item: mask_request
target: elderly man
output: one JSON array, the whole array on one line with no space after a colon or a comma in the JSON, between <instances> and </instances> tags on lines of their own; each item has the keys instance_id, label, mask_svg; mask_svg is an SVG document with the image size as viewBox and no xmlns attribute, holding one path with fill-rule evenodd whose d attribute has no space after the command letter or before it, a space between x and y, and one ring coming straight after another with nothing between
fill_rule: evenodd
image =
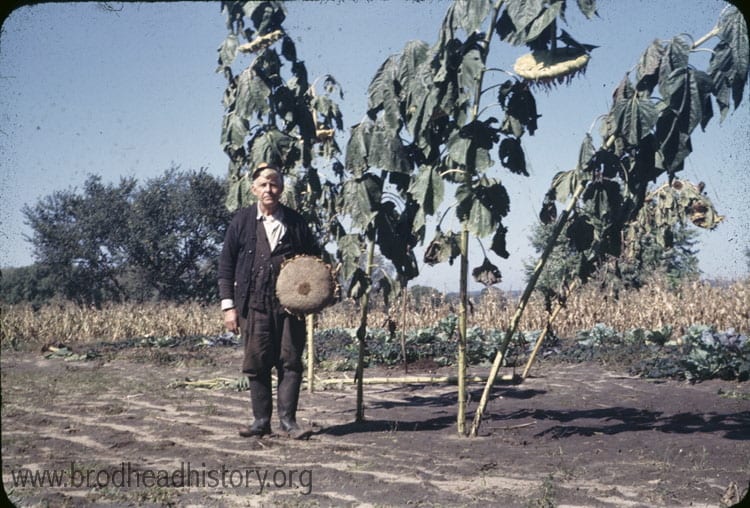
<instances>
[{"instance_id":1,"label":"elderly man","mask_svg":"<svg viewBox=\"0 0 750 508\"><path fill-rule=\"evenodd\" d=\"M281 428L289 437L300 439L308 437L310 433L295 422L303 368L301 359L305 341L305 319L290 314L281 308L275 294L275 286L280 267L284 260L300 254L320 255L321 251L307 224L299 213L280 203L284 179L276 167L263 162L253 171L251 191L257 199L256 203L237 212L228 227L219 261L218 273L220 298L226 328L235 333L240 329L244 344L244 356L242 370L249 378L254 422L239 431L241 437L262 436L271 433L272 400L271 371L275 366L277 373L277 409Z\"/></svg>"}]
</instances>

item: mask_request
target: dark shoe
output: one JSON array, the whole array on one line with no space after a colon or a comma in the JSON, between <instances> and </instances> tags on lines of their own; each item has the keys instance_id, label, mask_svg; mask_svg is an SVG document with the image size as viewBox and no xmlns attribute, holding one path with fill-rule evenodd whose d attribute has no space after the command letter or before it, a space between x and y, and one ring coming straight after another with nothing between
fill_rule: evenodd
<instances>
[{"instance_id":1,"label":"dark shoe","mask_svg":"<svg viewBox=\"0 0 750 508\"><path fill-rule=\"evenodd\" d=\"M278 388L278 408L280 425L281 429L288 437L299 440L309 438L312 433L312 429L304 429L300 427L296 421L296 414L302 377L301 373L284 369Z\"/></svg>"},{"instance_id":2,"label":"dark shoe","mask_svg":"<svg viewBox=\"0 0 750 508\"><path fill-rule=\"evenodd\" d=\"M242 427L239 431L239 435L246 438L251 437L260 437L271 433L270 420L255 420L251 426Z\"/></svg>"},{"instance_id":3,"label":"dark shoe","mask_svg":"<svg viewBox=\"0 0 750 508\"><path fill-rule=\"evenodd\" d=\"M285 417L280 417L280 426L283 432L287 434L287 438L288 437L292 439L299 440L308 439L312 433L312 429L300 427L298 423L293 419Z\"/></svg>"},{"instance_id":4,"label":"dark shoe","mask_svg":"<svg viewBox=\"0 0 750 508\"><path fill-rule=\"evenodd\" d=\"M264 374L250 379L251 403L254 422L249 426L242 428L239 432L241 437L263 436L271 433L271 428L270 424L272 412L272 404L271 381L269 374Z\"/></svg>"}]
</instances>

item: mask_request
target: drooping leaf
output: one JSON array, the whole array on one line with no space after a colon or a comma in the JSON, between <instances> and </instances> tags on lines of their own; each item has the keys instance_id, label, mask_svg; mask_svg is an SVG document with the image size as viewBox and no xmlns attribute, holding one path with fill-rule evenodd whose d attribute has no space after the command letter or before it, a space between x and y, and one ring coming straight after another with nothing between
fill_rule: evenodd
<instances>
[{"instance_id":1,"label":"drooping leaf","mask_svg":"<svg viewBox=\"0 0 750 508\"><path fill-rule=\"evenodd\" d=\"M567 203L568 199L574 194L578 181L578 173L574 170L569 171L559 172L553 177L550 191L553 195L555 200L561 203Z\"/></svg>"},{"instance_id":2,"label":"drooping leaf","mask_svg":"<svg viewBox=\"0 0 750 508\"><path fill-rule=\"evenodd\" d=\"M672 111L677 113L680 123L679 129L689 135L698 124L705 125L712 115L710 96L712 86L710 78L706 73L687 67L676 70L660 83L660 91L669 104Z\"/></svg>"},{"instance_id":3,"label":"drooping leaf","mask_svg":"<svg viewBox=\"0 0 750 508\"><path fill-rule=\"evenodd\" d=\"M434 215L438 209L443 200L444 192L444 182L437 168L433 166L422 166L419 172L412 181L408 191L419 204L426 215Z\"/></svg>"},{"instance_id":4,"label":"drooping leaf","mask_svg":"<svg viewBox=\"0 0 750 508\"><path fill-rule=\"evenodd\" d=\"M502 258L507 259L509 256L507 249L506 237L508 229L504 225L500 224L495 232L493 236L491 245L490 249Z\"/></svg>"},{"instance_id":5,"label":"drooping leaf","mask_svg":"<svg viewBox=\"0 0 750 508\"><path fill-rule=\"evenodd\" d=\"M342 209L351 216L353 226L362 230L366 230L373 220L377 212L381 199L382 185L379 177L371 173L366 173L361 176L347 180L344 184L341 197L343 201Z\"/></svg>"},{"instance_id":6,"label":"drooping leaf","mask_svg":"<svg viewBox=\"0 0 750 508\"><path fill-rule=\"evenodd\" d=\"M269 99L271 95L271 90L267 84L262 80L257 78L248 68L237 77L237 97L235 105L235 112L241 118L251 121L264 115L267 115L270 111Z\"/></svg>"},{"instance_id":7,"label":"drooping leaf","mask_svg":"<svg viewBox=\"0 0 750 508\"><path fill-rule=\"evenodd\" d=\"M659 72L661 65L661 60L665 52L664 46L658 40L654 40L642 55L636 69L636 89L640 91L646 91L650 94L653 90L658 82L659 76Z\"/></svg>"},{"instance_id":8,"label":"drooping leaf","mask_svg":"<svg viewBox=\"0 0 750 508\"><path fill-rule=\"evenodd\" d=\"M435 236L424 251L424 262L431 266L447 261L452 265L453 261L461 254L459 235L451 231L444 233L437 227Z\"/></svg>"},{"instance_id":9,"label":"drooping leaf","mask_svg":"<svg viewBox=\"0 0 750 508\"><path fill-rule=\"evenodd\" d=\"M594 239L594 228L590 223L588 217L585 215L576 215L566 230L566 236L578 252L582 252L590 248Z\"/></svg>"},{"instance_id":10,"label":"drooping leaf","mask_svg":"<svg viewBox=\"0 0 750 508\"><path fill-rule=\"evenodd\" d=\"M596 149L593 142L593 139L589 133L586 134L579 150L577 170L582 171L588 170L596 153Z\"/></svg>"},{"instance_id":11,"label":"drooping leaf","mask_svg":"<svg viewBox=\"0 0 750 508\"><path fill-rule=\"evenodd\" d=\"M557 218L557 211L555 203L555 192L553 188L546 194L539 214L539 218L542 224L548 225L554 222Z\"/></svg>"},{"instance_id":12,"label":"drooping leaf","mask_svg":"<svg viewBox=\"0 0 750 508\"><path fill-rule=\"evenodd\" d=\"M544 9L544 0L535 0L521 1L517 0L515 1L507 2L505 12L512 24L516 37L524 37L518 42L511 42L514 44L526 43L525 36L529 25L541 14ZM514 36L513 41L517 40Z\"/></svg>"},{"instance_id":13,"label":"drooping leaf","mask_svg":"<svg viewBox=\"0 0 750 508\"><path fill-rule=\"evenodd\" d=\"M733 5L728 5L722 12L718 25L719 29L719 36L722 41L716 47L714 51L728 51L732 63L725 74L726 82L731 89L735 109L740 104L747 79L750 62L750 43L748 39L747 24L742 13Z\"/></svg>"},{"instance_id":14,"label":"drooping leaf","mask_svg":"<svg viewBox=\"0 0 750 508\"><path fill-rule=\"evenodd\" d=\"M593 16L598 15L596 8L596 0L577 0L578 7L587 19L591 19Z\"/></svg>"},{"instance_id":15,"label":"drooping leaf","mask_svg":"<svg viewBox=\"0 0 750 508\"><path fill-rule=\"evenodd\" d=\"M362 240L359 234L348 234L339 238L336 244L338 251L337 256L341 264L341 275L344 280L349 280L359 266L359 259L363 250Z\"/></svg>"},{"instance_id":16,"label":"drooping leaf","mask_svg":"<svg viewBox=\"0 0 750 508\"><path fill-rule=\"evenodd\" d=\"M659 146L658 156L656 162L656 167L672 175L679 171L683 168L685 158L692 152L692 146L689 133L681 128L681 117L666 109L660 116L657 122L655 135Z\"/></svg>"},{"instance_id":17,"label":"drooping leaf","mask_svg":"<svg viewBox=\"0 0 750 508\"><path fill-rule=\"evenodd\" d=\"M502 281L501 273L497 266L491 263L486 256L482 264L472 270L472 276L474 280L482 284L486 287L489 287Z\"/></svg>"},{"instance_id":18,"label":"drooping leaf","mask_svg":"<svg viewBox=\"0 0 750 508\"><path fill-rule=\"evenodd\" d=\"M492 3L472 0L456 0L449 8L446 18L450 17L450 21L454 29L459 28L463 29L466 33L470 33L481 30L484 21L488 14Z\"/></svg>"},{"instance_id":19,"label":"drooping leaf","mask_svg":"<svg viewBox=\"0 0 750 508\"><path fill-rule=\"evenodd\" d=\"M376 114L380 111L384 111L384 116L385 124L389 129L398 130L400 126L399 102L398 93L396 89L398 76L399 59L395 55L391 55L380 67L373 78L368 88L368 109L367 114L372 120L376 120Z\"/></svg>"},{"instance_id":20,"label":"drooping leaf","mask_svg":"<svg viewBox=\"0 0 750 508\"><path fill-rule=\"evenodd\" d=\"M501 142L499 146L498 155L501 164L515 174L520 174L526 176L530 176L526 169L526 164L524 152L519 139L514 137L505 137Z\"/></svg>"},{"instance_id":21,"label":"drooping leaf","mask_svg":"<svg viewBox=\"0 0 750 508\"><path fill-rule=\"evenodd\" d=\"M386 201L379 208L374 220L376 231L376 242L382 254L393 263L399 275L406 280L410 280L418 275L417 263L412 249L416 243L412 230L411 223L415 209L407 206L401 214L396 211L395 204L391 201Z\"/></svg>"},{"instance_id":22,"label":"drooping leaf","mask_svg":"<svg viewBox=\"0 0 750 508\"><path fill-rule=\"evenodd\" d=\"M250 68L259 78L265 81L269 88L274 88L282 84L281 73L281 62L278 55L275 50L270 49L258 55Z\"/></svg>"},{"instance_id":23,"label":"drooping leaf","mask_svg":"<svg viewBox=\"0 0 750 508\"><path fill-rule=\"evenodd\" d=\"M361 268L357 267L354 272L349 283L349 288L347 292L347 296L355 300L358 300L370 291L371 287L371 279Z\"/></svg>"},{"instance_id":24,"label":"drooping leaf","mask_svg":"<svg viewBox=\"0 0 750 508\"><path fill-rule=\"evenodd\" d=\"M347 146L346 165L357 177L370 168L376 168L395 172L410 173L412 169L412 163L407 150L403 145L397 131L386 128L381 118L374 122L368 119L352 128L350 138Z\"/></svg>"},{"instance_id":25,"label":"drooping leaf","mask_svg":"<svg viewBox=\"0 0 750 508\"><path fill-rule=\"evenodd\" d=\"M225 150L230 149L235 149L243 146L246 137L249 131L248 128L247 123L235 114L229 113L224 118L221 139L222 146Z\"/></svg>"},{"instance_id":26,"label":"drooping leaf","mask_svg":"<svg viewBox=\"0 0 750 508\"><path fill-rule=\"evenodd\" d=\"M497 181L483 176L479 181L473 184L463 184L458 187L455 194L457 202L456 211L457 216L461 222L466 222L469 231L481 238L493 233L499 224L502 218L506 216L509 210L509 198L505 187Z\"/></svg>"},{"instance_id":27,"label":"drooping leaf","mask_svg":"<svg viewBox=\"0 0 750 508\"><path fill-rule=\"evenodd\" d=\"M475 87L484 68L484 64L482 60L480 51L476 49L472 49L464 53L458 74L458 85L461 92L457 100L459 103L467 100L471 100L475 92Z\"/></svg>"},{"instance_id":28,"label":"drooping leaf","mask_svg":"<svg viewBox=\"0 0 750 508\"><path fill-rule=\"evenodd\" d=\"M565 0L551 0L543 11L532 22L527 28L526 39L526 43L535 41L556 19L558 15L560 15L565 4ZM545 39L544 43L546 47L547 42ZM539 43L534 46L539 48ZM546 33L546 37L550 37L550 35Z\"/></svg>"},{"instance_id":29,"label":"drooping leaf","mask_svg":"<svg viewBox=\"0 0 750 508\"><path fill-rule=\"evenodd\" d=\"M291 62L297 62L297 57L296 48L294 43L292 39L287 35L283 36L282 44L281 53L284 58Z\"/></svg>"},{"instance_id":30,"label":"drooping leaf","mask_svg":"<svg viewBox=\"0 0 750 508\"><path fill-rule=\"evenodd\" d=\"M685 36L677 36L666 43L662 57L660 61L661 65L659 71L659 81L661 82L675 70L685 68L688 66L691 43Z\"/></svg>"},{"instance_id":31,"label":"drooping leaf","mask_svg":"<svg viewBox=\"0 0 750 508\"><path fill-rule=\"evenodd\" d=\"M278 130L273 128L267 130L261 131L248 142L250 148L249 159L249 167L255 167L262 162L274 163L283 168L290 168L296 166L300 159L301 153L297 138L293 137Z\"/></svg>"},{"instance_id":32,"label":"drooping leaf","mask_svg":"<svg viewBox=\"0 0 750 508\"><path fill-rule=\"evenodd\" d=\"M648 135L655 124L659 113L657 107L648 98L644 98L639 95L634 95L628 99L619 99L613 106L612 112L617 129L617 133L624 138L631 145L635 145L644 137Z\"/></svg>"},{"instance_id":33,"label":"drooping leaf","mask_svg":"<svg viewBox=\"0 0 750 508\"><path fill-rule=\"evenodd\" d=\"M229 187L225 202L225 207L231 212L232 212L248 204L249 195L251 195L250 190L251 184L247 178L242 177L238 178L230 178Z\"/></svg>"},{"instance_id":34,"label":"drooping leaf","mask_svg":"<svg viewBox=\"0 0 750 508\"><path fill-rule=\"evenodd\" d=\"M536 101L527 83L523 81L518 81L512 82L509 80L501 85L498 92L498 101L506 114L501 127L501 131L506 134L511 134L519 138L523 133L525 128L532 136L537 128L537 120L541 115L537 114Z\"/></svg>"},{"instance_id":35,"label":"drooping leaf","mask_svg":"<svg viewBox=\"0 0 750 508\"><path fill-rule=\"evenodd\" d=\"M231 66L235 59L238 52L239 41L237 36L233 33L230 33L218 49L219 55L218 61L219 67L217 68L217 72L221 70L225 67Z\"/></svg>"},{"instance_id":36,"label":"drooping leaf","mask_svg":"<svg viewBox=\"0 0 750 508\"><path fill-rule=\"evenodd\" d=\"M282 1L270 0L272 1L252 2L247 2L245 8L249 7L253 9L249 15L258 33L263 35L276 30L281 29L281 25L286 17L286 12Z\"/></svg>"}]
</instances>

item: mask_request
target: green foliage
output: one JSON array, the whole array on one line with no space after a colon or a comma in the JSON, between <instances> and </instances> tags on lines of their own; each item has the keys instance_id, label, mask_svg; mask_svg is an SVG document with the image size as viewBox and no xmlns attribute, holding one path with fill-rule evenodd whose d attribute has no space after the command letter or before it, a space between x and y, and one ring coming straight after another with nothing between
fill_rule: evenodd
<instances>
[{"instance_id":1,"label":"green foliage","mask_svg":"<svg viewBox=\"0 0 750 508\"><path fill-rule=\"evenodd\" d=\"M343 167L336 157L341 153L335 139L335 131L343 129L342 113L332 97L335 92L343 99L341 88L332 76L326 75L310 83L304 62L300 59L294 42L283 26L286 15L285 3L276 1L252 2L228 1L221 4L227 20L227 37L220 47L217 72L221 72L228 80L223 102L225 108L221 138L221 146L229 158L229 188L225 204L231 212L252 203L249 176L260 162L276 164L286 176L284 200L305 216L323 243L330 239L337 239L345 233L335 214L335 202L339 193ZM242 72L235 74L231 67L241 54L252 55L252 60ZM323 179L320 169L314 165L322 158L328 172Z\"/></svg>"},{"instance_id":2,"label":"green foliage","mask_svg":"<svg viewBox=\"0 0 750 508\"><path fill-rule=\"evenodd\" d=\"M455 361L458 327L458 317L452 314L440 319L434 326L408 331L405 341L407 361L411 363L422 360L429 360L437 365L453 365ZM355 337L355 331L351 329L337 328L317 331L315 335L316 353L318 360L329 365L334 365L340 370L352 369L356 362L358 352ZM367 332L366 345L365 366L374 365L394 366L404 363L399 333L383 328L369 328ZM485 365L492 361L503 338L503 330L495 329L486 330L480 327L472 327L468 329L467 350L467 362L472 365ZM529 345L534 337L526 338L519 335L514 342L517 348L508 356L513 357Z\"/></svg>"},{"instance_id":3,"label":"green foliage","mask_svg":"<svg viewBox=\"0 0 750 508\"><path fill-rule=\"evenodd\" d=\"M714 327L702 325L692 325L679 340L672 340L673 330L669 327L659 330L634 329L620 335L611 328L601 323L591 329L579 332L573 346L556 350L555 358L573 362L594 361L622 368L627 368L630 373L649 378L670 378L695 382L712 379L747 381L750 377L750 342L746 336L737 333L732 329L717 333Z\"/></svg>"},{"instance_id":4,"label":"green foliage","mask_svg":"<svg viewBox=\"0 0 750 508\"><path fill-rule=\"evenodd\" d=\"M36 264L24 267L4 269L0 274L0 301L13 305L28 301L36 308L52 299L61 287L48 265Z\"/></svg>"},{"instance_id":5,"label":"green foliage","mask_svg":"<svg viewBox=\"0 0 750 508\"><path fill-rule=\"evenodd\" d=\"M135 192L136 183L134 179L121 179L118 185L101 183L101 177L92 175L85 182L81 194L75 190L57 191L43 198L33 206L25 205L22 211L28 224L34 233L30 239L37 263L46 266L58 285L57 293L80 304L100 305L104 300L121 300L125 295L121 285L120 274L125 256L123 244L129 229L127 212Z\"/></svg>"},{"instance_id":6,"label":"green foliage","mask_svg":"<svg viewBox=\"0 0 750 508\"><path fill-rule=\"evenodd\" d=\"M100 306L105 301L164 299L182 301L194 299L206 301L216 298L215 263L228 219L228 213L221 204L225 190L224 183L203 171L182 171L173 168L139 186L135 179L123 179L117 184L103 184L98 176L89 176L82 190L58 191L23 209L27 224L34 230L31 239L37 263L13 274L13 278L3 283L3 295L10 299L22 298L38 303L54 294L81 304Z\"/></svg>"},{"instance_id":7,"label":"green foliage","mask_svg":"<svg viewBox=\"0 0 750 508\"><path fill-rule=\"evenodd\" d=\"M637 244L641 238L648 244L656 242L665 249L671 247L676 229L685 224L687 216L698 227L713 228L721 221L702 189L702 184L676 187L675 175L683 169L685 160L692 150L691 136L696 127L704 129L713 117L713 100L718 104L723 119L730 106L730 92L736 107L742 99L747 76L747 25L736 7L729 5L722 13L715 29L695 44L685 34L666 41L655 41L646 49L636 67L633 80L629 72L613 93L613 103L601 126L602 145L597 149L590 135L584 137L576 169L554 176L540 215L544 222L555 221L554 201L567 202L580 186L585 186L568 226L568 234L578 251L579 267L578 274L584 281L613 256L618 257L624 249L638 271L643 260L638 257L649 247ZM710 40L713 35L718 38L707 69L703 72L690 63L691 52L698 45ZM647 187L662 175L668 176L668 184L648 196Z\"/></svg>"}]
</instances>

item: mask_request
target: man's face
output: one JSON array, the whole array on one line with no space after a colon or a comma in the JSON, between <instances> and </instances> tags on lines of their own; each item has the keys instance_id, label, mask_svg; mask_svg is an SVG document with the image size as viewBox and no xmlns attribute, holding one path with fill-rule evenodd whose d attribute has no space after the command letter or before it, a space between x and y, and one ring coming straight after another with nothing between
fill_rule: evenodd
<instances>
[{"instance_id":1,"label":"man's face","mask_svg":"<svg viewBox=\"0 0 750 508\"><path fill-rule=\"evenodd\" d=\"M253 181L252 188L252 193L258 199L258 204L263 212L271 213L275 211L278 205L283 189L279 176L273 173L268 174L263 174L259 176Z\"/></svg>"}]
</instances>

